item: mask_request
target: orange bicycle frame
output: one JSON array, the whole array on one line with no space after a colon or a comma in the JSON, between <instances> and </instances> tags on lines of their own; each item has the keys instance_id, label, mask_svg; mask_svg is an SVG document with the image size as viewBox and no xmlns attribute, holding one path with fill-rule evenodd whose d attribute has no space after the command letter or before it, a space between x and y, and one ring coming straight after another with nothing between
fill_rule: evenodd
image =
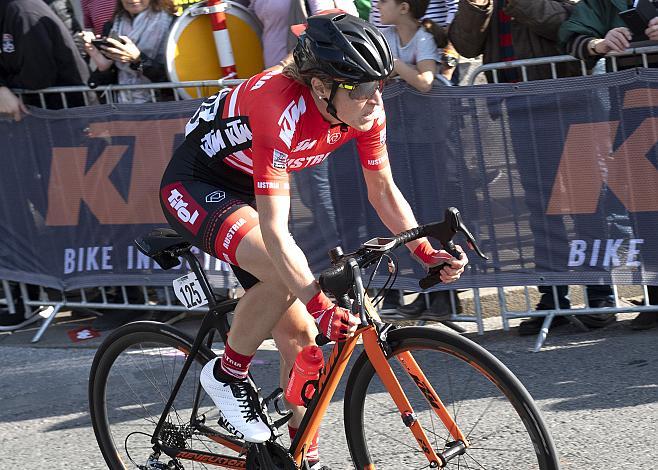
<instances>
[{"instance_id":1,"label":"orange bicycle frame","mask_svg":"<svg viewBox=\"0 0 658 470\"><path fill-rule=\"evenodd\" d=\"M445 465L443 458L437 455L420 423L416 420L414 410L393 371L378 340L377 331L373 325L358 329L354 336L341 343L336 343L320 377L316 395L311 402L300 426L298 434L291 445L291 453L297 464L301 464L307 449L316 433L357 343L359 336L363 338L365 351L375 370L400 412L402 419L409 428L429 462L441 466ZM396 356L398 360L412 379L436 414L454 439L468 445L467 439L449 414L432 386L408 350ZM366 300L367 311L371 317L378 318L377 314Z\"/></svg>"}]
</instances>

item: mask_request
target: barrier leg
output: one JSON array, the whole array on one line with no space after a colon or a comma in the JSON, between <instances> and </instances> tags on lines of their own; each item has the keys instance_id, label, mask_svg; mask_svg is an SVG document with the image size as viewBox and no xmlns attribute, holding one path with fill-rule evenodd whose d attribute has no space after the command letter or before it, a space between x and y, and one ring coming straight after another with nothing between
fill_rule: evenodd
<instances>
[{"instance_id":1,"label":"barrier leg","mask_svg":"<svg viewBox=\"0 0 658 470\"><path fill-rule=\"evenodd\" d=\"M478 335L484 335L484 327L483 322L479 288L473 288L474 298L474 305L477 325L478 331Z\"/></svg>"},{"instance_id":2,"label":"barrier leg","mask_svg":"<svg viewBox=\"0 0 658 470\"><path fill-rule=\"evenodd\" d=\"M545 318L540 331L537 338L533 352L539 352L541 349L547 337L548 332L551 324L555 315L556 314L548 314Z\"/></svg>"},{"instance_id":3,"label":"barrier leg","mask_svg":"<svg viewBox=\"0 0 658 470\"><path fill-rule=\"evenodd\" d=\"M498 287L497 290L500 310L503 330L507 332L509 331L509 320L507 314L507 310L506 295L503 287Z\"/></svg>"},{"instance_id":4,"label":"barrier leg","mask_svg":"<svg viewBox=\"0 0 658 470\"><path fill-rule=\"evenodd\" d=\"M14 301L9 282L5 280L2 280L2 282L6 303L7 301L8 312L11 314L15 314L17 313L15 309Z\"/></svg>"},{"instance_id":5,"label":"barrier leg","mask_svg":"<svg viewBox=\"0 0 658 470\"><path fill-rule=\"evenodd\" d=\"M37 343L55 318L61 308L65 304L59 303L55 305L53 310L48 317L45 318L43 323L31 341L33 343Z\"/></svg>"}]
</instances>

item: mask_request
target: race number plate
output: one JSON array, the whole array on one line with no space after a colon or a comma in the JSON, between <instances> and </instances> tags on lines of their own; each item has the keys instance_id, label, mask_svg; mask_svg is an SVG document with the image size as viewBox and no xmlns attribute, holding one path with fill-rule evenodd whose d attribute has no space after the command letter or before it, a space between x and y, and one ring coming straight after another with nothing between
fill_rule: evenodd
<instances>
[{"instance_id":1,"label":"race number plate","mask_svg":"<svg viewBox=\"0 0 658 470\"><path fill-rule=\"evenodd\" d=\"M180 300L181 303L189 309L193 309L207 304L208 300L202 290L195 273L191 272L183 276L173 280L173 286L176 297Z\"/></svg>"}]
</instances>

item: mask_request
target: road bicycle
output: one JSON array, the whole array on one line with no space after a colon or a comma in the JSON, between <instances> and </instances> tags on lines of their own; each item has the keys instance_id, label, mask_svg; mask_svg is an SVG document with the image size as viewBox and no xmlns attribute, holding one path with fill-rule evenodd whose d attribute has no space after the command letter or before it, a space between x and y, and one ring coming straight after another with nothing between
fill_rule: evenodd
<instances>
[{"instance_id":1,"label":"road bicycle","mask_svg":"<svg viewBox=\"0 0 658 470\"><path fill-rule=\"evenodd\" d=\"M347 379L344 401L344 425L347 444L354 467L360 470L437 468L484 469L559 469L558 459L552 437L534 401L522 384L500 361L476 343L447 329L424 326L397 327L381 320L365 292L363 273L383 260L393 261L392 250L421 236L435 238L449 251L457 256L452 239L459 232L464 233L470 247L484 257L456 209L449 208L444 221L418 227L389 238L377 238L363 244L356 252L344 254L337 248L330 252L331 266L319 276L320 287L362 320L354 336L343 342L335 343L318 381L306 383L303 394L308 407L296 436L286 448L279 436L291 413L282 406L281 389L259 399L273 436L264 444L250 444L229 431L230 426L220 420L215 427L219 413L199 385L199 374L204 364L217 355L211 348L216 331L225 339L229 326L227 318L236 301L217 303L200 264L190 251L190 245L170 229L159 229L136 241L138 248L166 269L177 265L181 256L193 269L184 284L178 284L182 299L192 306L207 297L209 308L194 339L171 326L155 322L136 322L117 329L102 343L94 359L89 382L90 413L96 438L108 468L168 469L209 468L288 470L309 468L304 455L317 430L353 354L360 350ZM439 267L433 268L421 282L426 288L439 282ZM329 341L320 335L315 341L321 345Z\"/></svg>"}]
</instances>

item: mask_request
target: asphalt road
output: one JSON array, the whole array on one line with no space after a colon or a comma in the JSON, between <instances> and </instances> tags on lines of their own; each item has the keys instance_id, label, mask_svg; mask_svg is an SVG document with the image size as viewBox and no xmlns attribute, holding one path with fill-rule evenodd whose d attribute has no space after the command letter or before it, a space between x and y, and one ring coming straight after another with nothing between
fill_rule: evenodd
<instances>
[{"instance_id":1,"label":"asphalt road","mask_svg":"<svg viewBox=\"0 0 658 470\"><path fill-rule=\"evenodd\" d=\"M544 350L539 353L530 353L535 338L520 338L511 332L491 331L482 337L470 336L491 351L516 373L536 400L553 434L561 459L562 469L656 469L658 457L658 330L637 333L629 330L627 317L603 331L582 333L569 326L551 334ZM2 362L0 374L0 461L2 468L97 469L105 467L94 438L87 409L87 382L94 349L75 347L31 347L27 341L18 343L15 335L0 335L0 355ZM323 425L322 440L323 460L335 469L351 468L342 425L342 409L343 383L332 403L329 415ZM278 362L276 351L264 350L257 355L256 379L265 391L274 388L272 369ZM54 330L47 335L58 335Z\"/></svg>"}]
</instances>

